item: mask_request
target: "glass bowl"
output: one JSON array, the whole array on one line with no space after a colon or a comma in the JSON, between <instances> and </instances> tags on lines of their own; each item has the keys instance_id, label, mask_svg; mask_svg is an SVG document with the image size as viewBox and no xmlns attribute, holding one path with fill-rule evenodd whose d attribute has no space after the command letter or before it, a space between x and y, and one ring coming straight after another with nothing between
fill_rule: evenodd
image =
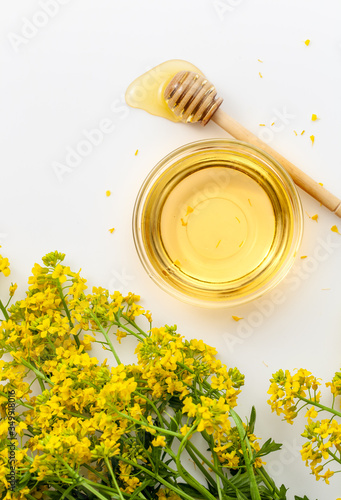
<instances>
[{"instance_id":1,"label":"glass bowl","mask_svg":"<svg viewBox=\"0 0 341 500\"><path fill-rule=\"evenodd\" d=\"M154 167L142 184L135 203L133 214L133 236L138 255L146 271L158 286L175 297L191 304L208 307L236 306L256 298L269 291L283 279L292 265L301 241L303 226L302 207L298 193L292 179L276 160L262 150L243 142L225 139L207 139L184 145L169 154Z\"/></svg>"}]
</instances>

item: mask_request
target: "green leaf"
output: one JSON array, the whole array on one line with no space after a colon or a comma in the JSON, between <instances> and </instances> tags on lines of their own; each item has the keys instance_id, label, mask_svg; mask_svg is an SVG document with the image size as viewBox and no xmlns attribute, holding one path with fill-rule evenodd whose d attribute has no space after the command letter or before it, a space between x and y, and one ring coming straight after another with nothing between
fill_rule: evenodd
<instances>
[{"instance_id":1,"label":"green leaf","mask_svg":"<svg viewBox=\"0 0 341 500\"><path fill-rule=\"evenodd\" d=\"M178 483L177 486L185 493L193 497L193 499L198 500L205 500L206 498L199 492L194 488L186 483Z\"/></svg>"},{"instance_id":2,"label":"green leaf","mask_svg":"<svg viewBox=\"0 0 341 500\"><path fill-rule=\"evenodd\" d=\"M20 489L22 489L27 485L31 478L31 474L28 470L21 479L20 478L19 485Z\"/></svg>"},{"instance_id":3,"label":"green leaf","mask_svg":"<svg viewBox=\"0 0 341 500\"><path fill-rule=\"evenodd\" d=\"M270 438L270 439L267 440L256 454L256 457L259 457L267 455L275 451L277 451L281 449L282 445L283 444L277 443Z\"/></svg>"},{"instance_id":4,"label":"green leaf","mask_svg":"<svg viewBox=\"0 0 341 500\"><path fill-rule=\"evenodd\" d=\"M250 417L249 426L248 424L249 430L249 432L253 434L254 432L256 417L256 411L254 406L252 406Z\"/></svg>"},{"instance_id":5,"label":"green leaf","mask_svg":"<svg viewBox=\"0 0 341 500\"><path fill-rule=\"evenodd\" d=\"M294 500L309 500L307 496L301 497L295 495Z\"/></svg>"}]
</instances>

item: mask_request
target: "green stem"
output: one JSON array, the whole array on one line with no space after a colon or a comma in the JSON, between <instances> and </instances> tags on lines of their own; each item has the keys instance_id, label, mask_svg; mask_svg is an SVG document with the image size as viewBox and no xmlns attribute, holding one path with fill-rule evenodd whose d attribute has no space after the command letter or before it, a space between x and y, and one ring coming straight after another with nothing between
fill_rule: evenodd
<instances>
[{"instance_id":1,"label":"green stem","mask_svg":"<svg viewBox=\"0 0 341 500\"><path fill-rule=\"evenodd\" d=\"M98 471L94 469L94 468L89 465L84 463L83 466L84 467L90 471L94 474L98 476L102 481L107 481L106 477Z\"/></svg>"},{"instance_id":2,"label":"green stem","mask_svg":"<svg viewBox=\"0 0 341 500\"><path fill-rule=\"evenodd\" d=\"M297 395L297 398L311 405L316 406L322 410L324 410L333 414L337 416L341 417L341 413L334 409L329 407L327 407L318 402L315 402L304 397L299 395Z\"/></svg>"},{"instance_id":3,"label":"green stem","mask_svg":"<svg viewBox=\"0 0 341 500\"><path fill-rule=\"evenodd\" d=\"M242 421L237 413L232 409L230 409L230 413L236 425L239 435L244 459L247 472L249 477L250 483L250 491L252 500L261 500L261 498L250 459L252 456L252 452L250 444L246 435L245 430L242 424Z\"/></svg>"},{"instance_id":4,"label":"green stem","mask_svg":"<svg viewBox=\"0 0 341 500\"><path fill-rule=\"evenodd\" d=\"M256 469L256 474L259 475L264 483L268 488L274 496L274 500L280 498L280 492L276 486L276 485L263 466L261 467Z\"/></svg>"},{"instance_id":5,"label":"green stem","mask_svg":"<svg viewBox=\"0 0 341 500\"><path fill-rule=\"evenodd\" d=\"M329 455L337 462L340 464L341 464L341 460L332 452L329 449L327 450Z\"/></svg>"},{"instance_id":6,"label":"green stem","mask_svg":"<svg viewBox=\"0 0 341 500\"><path fill-rule=\"evenodd\" d=\"M121 318L122 317L140 333L144 337L148 337L148 335L139 327L135 321L130 319L126 314L122 314ZM118 322L120 322L118 316Z\"/></svg>"},{"instance_id":7,"label":"green stem","mask_svg":"<svg viewBox=\"0 0 341 500\"><path fill-rule=\"evenodd\" d=\"M30 363L22 358L20 358L20 362L25 366L35 373L39 379L43 380L49 384L53 386L54 385L52 381L49 379L40 371L34 366ZM45 390L45 387L42 389Z\"/></svg>"},{"instance_id":8,"label":"green stem","mask_svg":"<svg viewBox=\"0 0 341 500\"><path fill-rule=\"evenodd\" d=\"M141 426L156 430L156 431L160 431L161 434L164 434L173 436L182 439L183 436L179 433L174 432L164 428L149 424L149 421L145 422L140 420L135 419L129 415L121 412L116 409L115 406L111 405L109 406L120 416L125 419L125 418Z\"/></svg>"},{"instance_id":9,"label":"green stem","mask_svg":"<svg viewBox=\"0 0 341 500\"><path fill-rule=\"evenodd\" d=\"M0 309L4 315L4 316L7 321L9 320L9 316L6 309L1 300L0 301Z\"/></svg>"},{"instance_id":10,"label":"green stem","mask_svg":"<svg viewBox=\"0 0 341 500\"><path fill-rule=\"evenodd\" d=\"M155 480L156 480L162 484L176 493L182 498L188 500L193 500L193 497L192 497L188 495L183 491L179 488L178 488L171 483L167 481L162 477L158 474L150 470L135 462L133 462L121 456L117 456L118 459L136 468L138 468L145 473Z\"/></svg>"},{"instance_id":11,"label":"green stem","mask_svg":"<svg viewBox=\"0 0 341 500\"><path fill-rule=\"evenodd\" d=\"M212 468L212 463L200 452L199 451L192 443L188 442L186 446L186 450L188 447L195 452L198 457L209 467ZM222 479L225 484L230 484L229 480L218 470L214 470L215 473Z\"/></svg>"},{"instance_id":12,"label":"green stem","mask_svg":"<svg viewBox=\"0 0 341 500\"><path fill-rule=\"evenodd\" d=\"M90 310L90 314L96 324L103 335L105 337L106 341L110 347L111 352L112 352L117 363L119 366L121 363L121 362L111 342L107 333L99 321L96 315Z\"/></svg>"},{"instance_id":13,"label":"green stem","mask_svg":"<svg viewBox=\"0 0 341 500\"><path fill-rule=\"evenodd\" d=\"M53 486L55 489L61 493L63 493L64 490L62 488L55 484L53 484ZM67 498L70 500L76 500L74 496L70 494L69 493ZM35 498L34 500L36 500Z\"/></svg>"},{"instance_id":14,"label":"green stem","mask_svg":"<svg viewBox=\"0 0 341 500\"><path fill-rule=\"evenodd\" d=\"M117 490L118 495L121 500L124 500L124 498L121 490L120 489L115 476L111 465L107 457L105 457L105 462L109 471L114 484Z\"/></svg>"},{"instance_id":15,"label":"green stem","mask_svg":"<svg viewBox=\"0 0 341 500\"><path fill-rule=\"evenodd\" d=\"M195 430L197 426L196 422L189 430L182 439L180 444L179 449L176 455L169 449L167 450L169 455L174 459L177 466L178 471L182 478L190 485L198 491L206 498L209 500L216 500L214 496L202 485L189 474L183 467L180 460L181 454L183 450L186 446L188 439Z\"/></svg>"},{"instance_id":16,"label":"green stem","mask_svg":"<svg viewBox=\"0 0 341 500\"><path fill-rule=\"evenodd\" d=\"M186 448L186 450L189 455L206 479L211 485L215 487L217 485L216 484L211 476L196 456L194 452L188 445L190 443L187 443ZM216 476L219 476L216 470Z\"/></svg>"},{"instance_id":17,"label":"green stem","mask_svg":"<svg viewBox=\"0 0 341 500\"><path fill-rule=\"evenodd\" d=\"M66 303L62 287L61 286L59 279L57 277L56 283L57 287L63 306L71 328L75 328L74 327L71 317L70 312ZM80 343L79 339L77 335L73 335L74 338L77 346L78 348L80 347Z\"/></svg>"},{"instance_id":18,"label":"green stem","mask_svg":"<svg viewBox=\"0 0 341 500\"><path fill-rule=\"evenodd\" d=\"M218 459L216 453L215 454L213 450L214 446L214 441L212 435L211 437L211 449L214 461L214 465L217 470L219 466L218 461ZM216 472L216 484L219 497L219 500L221 500L223 499L219 476L218 476Z\"/></svg>"},{"instance_id":19,"label":"green stem","mask_svg":"<svg viewBox=\"0 0 341 500\"><path fill-rule=\"evenodd\" d=\"M74 483L75 484L72 484L66 489L62 495L60 500L63 500L65 498L69 498L69 493L78 485Z\"/></svg>"},{"instance_id":20,"label":"green stem","mask_svg":"<svg viewBox=\"0 0 341 500\"><path fill-rule=\"evenodd\" d=\"M164 421L161 414L155 404L149 398L138 391L137 390L134 394L138 395L141 398L148 402L155 412L159 420L160 424L161 425L163 426L165 422ZM169 428L169 425L168 426Z\"/></svg>"},{"instance_id":21,"label":"green stem","mask_svg":"<svg viewBox=\"0 0 341 500\"><path fill-rule=\"evenodd\" d=\"M84 480L81 484L82 486L92 492L95 496L101 500L108 500L107 497L105 497L88 483L89 482Z\"/></svg>"},{"instance_id":22,"label":"green stem","mask_svg":"<svg viewBox=\"0 0 341 500\"><path fill-rule=\"evenodd\" d=\"M137 338L140 342L143 342L143 338L136 332L135 332L127 327L127 326L123 324L118 320L118 321L114 323L120 328L124 329L125 331L131 335L132 335Z\"/></svg>"}]
</instances>

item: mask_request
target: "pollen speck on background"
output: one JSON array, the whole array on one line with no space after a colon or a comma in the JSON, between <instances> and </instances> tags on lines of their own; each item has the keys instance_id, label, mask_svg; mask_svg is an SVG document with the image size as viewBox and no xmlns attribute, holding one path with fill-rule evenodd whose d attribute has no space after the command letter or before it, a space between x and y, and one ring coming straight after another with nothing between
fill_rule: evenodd
<instances>
[{"instance_id":1,"label":"pollen speck on background","mask_svg":"<svg viewBox=\"0 0 341 500\"><path fill-rule=\"evenodd\" d=\"M243 319L244 318L232 315L232 319L237 322Z\"/></svg>"},{"instance_id":2,"label":"pollen speck on background","mask_svg":"<svg viewBox=\"0 0 341 500\"><path fill-rule=\"evenodd\" d=\"M308 46L309 46L310 42L310 40L308 39L304 41L305 45Z\"/></svg>"},{"instance_id":3,"label":"pollen speck on background","mask_svg":"<svg viewBox=\"0 0 341 500\"><path fill-rule=\"evenodd\" d=\"M137 155L139 151L140 150L136 149L135 154L136 157Z\"/></svg>"},{"instance_id":4,"label":"pollen speck on background","mask_svg":"<svg viewBox=\"0 0 341 500\"><path fill-rule=\"evenodd\" d=\"M311 219L317 222L318 220L318 214L316 214L312 216Z\"/></svg>"},{"instance_id":5,"label":"pollen speck on background","mask_svg":"<svg viewBox=\"0 0 341 500\"><path fill-rule=\"evenodd\" d=\"M111 194L111 191L109 190L106 191L106 195L108 198Z\"/></svg>"},{"instance_id":6,"label":"pollen speck on background","mask_svg":"<svg viewBox=\"0 0 341 500\"><path fill-rule=\"evenodd\" d=\"M310 139L312 143L312 145L313 145L315 141L315 137L316 136L312 135L311 134Z\"/></svg>"},{"instance_id":7,"label":"pollen speck on background","mask_svg":"<svg viewBox=\"0 0 341 500\"><path fill-rule=\"evenodd\" d=\"M334 224L331 228L331 231L337 233L337 234L341 234L339 231L338 227L335 225Z\"/></svg>"},{"instance_id":8,"label":"pollen speck on background","mask_svg":"<svg viewBox=\"0 0 341 500\"><path fill-rule=\"evenodd\" d=\"M115 228L111 228L110 230L109 228L109 232L112 234L115 230Z\"/></svg>"},{"instance_id":9,"label":"pollen speck on background","mask_svg":"<svg viewBox=\"0 0 341 500\"><path fill-rule=\"evenodd\" d=\"M319 119L317 115L316 114L312 114L311 120L313 121L317 121Z\"/></svg>"}]
</instances>

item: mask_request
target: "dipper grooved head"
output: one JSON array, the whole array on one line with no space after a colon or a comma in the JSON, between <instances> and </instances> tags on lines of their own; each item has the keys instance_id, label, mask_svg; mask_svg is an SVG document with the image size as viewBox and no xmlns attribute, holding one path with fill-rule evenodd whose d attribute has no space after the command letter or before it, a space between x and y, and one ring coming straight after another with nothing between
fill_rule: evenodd
<instances>
[{"instance_id":1,"label":"dipper grooved head","mask_svg":"<svg viewBox=\"0 0 341 500\"><path fill-rule=\"evenodd\" d=\"M166 88L164 94L165 99L172 112L184 122L200 122L204 127L224 100L221 98L217 98L217 93L214 86L203 76L189 71L181 71L175 75Z\"/></svg>"}]
</instances>

